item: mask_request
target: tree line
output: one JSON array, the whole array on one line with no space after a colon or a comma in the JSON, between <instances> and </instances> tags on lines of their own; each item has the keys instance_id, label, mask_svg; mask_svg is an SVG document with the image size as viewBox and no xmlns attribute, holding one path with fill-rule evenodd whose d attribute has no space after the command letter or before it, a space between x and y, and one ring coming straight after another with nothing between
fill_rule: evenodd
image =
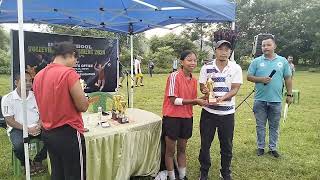
<instances>
[{"instance_id":1,"label":"tree line","mask_svg":"<svg viewBox=\"0 0 320 180\"><path fill-rule=\"evenodd\" d=\"M236 23L236 29L238 37L235 49L235 60L244 66L250 63L251 59L252 45L254 37L260 33L269 33L274 34L277 42L277 53L283 56L293 55L294 59L294 63L304 65L320 65L320 0L236 0L237 4ZM149 39L145 38L144 33L134 35L134 54L145 58L142 62L145 68L149 60L153 60L157 71L161 72L161 69L169 70L172 66L172 61L178 58L181 51L189 48L197 52L199 61L209 58L209 51L213 51L214 41L214 32L222 28L230 28L230 24L226 23L222 24L207 24L194 24L186 26L180 35L168 34L162 37L153 36ZM124 65L130 66L130 41L129 36L122 34L117 34L110 32L95 30L49 25L47 31L49 32L74 35L115 38L119 38L120 46L120 59ZM9 35L0 27L0 73L10 73Z\"/></svg>"}]
</instances>

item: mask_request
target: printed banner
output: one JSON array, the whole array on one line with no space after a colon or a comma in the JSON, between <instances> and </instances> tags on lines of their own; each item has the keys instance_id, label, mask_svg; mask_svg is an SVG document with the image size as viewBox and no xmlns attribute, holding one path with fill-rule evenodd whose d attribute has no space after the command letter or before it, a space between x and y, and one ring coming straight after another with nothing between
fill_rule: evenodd
<instances>
[{"instance_id":1,"label":"printed banner","mask_svg":"<svg viewBox=\"0 0 320 180\"><path fill-rule=\"evenodd\" d=\"M118 44L116 39L101 38L85 37L53 34L34 32L29 32L25 31L24 35L25 39L25 57L26 71L30 73L33 77L47 65L53 61L52 52L52 47L54 43L59 42L68 41L75 44L80 53L76 67L73 68L81 75L81 79L84 80L85 88L86 93L96 92L100 91L105 92L114 92L117 87L117 74ZM13 56L12 71L13 75L20 72L18 35L18 31L11 31L12 44L12 58Z\"/></svg>"}]
</instances>

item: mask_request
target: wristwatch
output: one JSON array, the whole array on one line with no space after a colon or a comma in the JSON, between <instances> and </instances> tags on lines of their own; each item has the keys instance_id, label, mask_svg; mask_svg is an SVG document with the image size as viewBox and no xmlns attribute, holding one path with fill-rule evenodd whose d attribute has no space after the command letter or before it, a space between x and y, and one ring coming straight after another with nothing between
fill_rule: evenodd
<instances>
[{"instance_id":1,"label":"wristwatch","mask_svg":"<svg viewBox=\"0 0 320 180\"><path fill-rule=\"evenodd\" d=\"M287 94L288 97L293 97L293 95L291 94Z\"/></svg>"}]
</instances>

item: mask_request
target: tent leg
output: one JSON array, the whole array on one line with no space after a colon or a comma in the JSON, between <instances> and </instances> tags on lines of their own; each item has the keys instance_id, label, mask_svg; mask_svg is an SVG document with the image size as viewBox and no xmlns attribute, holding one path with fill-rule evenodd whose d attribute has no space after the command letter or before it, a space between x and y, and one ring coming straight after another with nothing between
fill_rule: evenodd
<instances>
[{"instance_id":1,"label":"tent leg","mask_svg":"<svg viewBox=\"0 0 320 180\"><path fill-rule=\"evenodd\" d=\"M133 59L133 36L134 35L130 34L130 40L131 56L131 77L133 77L133 62L134 64ZM130 99L130 107L133 108L133 96L134 92L133 90L134 86L134 82L132 78L131 80L131 84Z\"/></svg>"},{"instance_id":2,"label":"tent leg","mask_svg":"<svg viewBox=\"0 0 320 180\"><path fill-rule=\"evenodd\" d=\"M26 180L30 180L30 171L28 142L27 120L27 113L26 108L27 110L26 101L26 91L25 70L25 61L24 46L24 42L23 21L23 1L21 0L17 0L18 18L19 32L18 30L19 36L19 52L20 64L21 94L22 102L23 114L22 119L23 117L23 132L24 146L25 158L26 176Z\"/></svg>"},{"instance_id":3,"label":"tent leg","mask_svg":"<svg viewBox=\"0 0 320 180\"><path fill-rule=\"evenodd\" d=\"M233 50L232 53L230 60L233 61L235 61L234 56L234 51L236 50ZM232 22L231 26L231 30L235 30L235 22Z\"/></svg>"}]
</instances>

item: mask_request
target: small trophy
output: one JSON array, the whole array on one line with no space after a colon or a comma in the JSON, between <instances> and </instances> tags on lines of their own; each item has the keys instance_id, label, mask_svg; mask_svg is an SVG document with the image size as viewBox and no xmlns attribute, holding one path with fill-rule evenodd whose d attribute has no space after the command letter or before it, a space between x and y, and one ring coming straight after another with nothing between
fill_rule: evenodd
<instances>
[{"instance_id":1,"label":"small trophy","mask_svg":"<svg viewBox=\"0 0 320 180\"><path fill-rule=\"evenodd\" d=\"M85 81L82 79L80 79L80 84L83 90L85 90L87 85Z\"/></svg>"},{"instance_id":2,"label":"small trophy","mask_svg":"<svg viewBox=\"0 0 320 180\"><path fill-rule=\"evenodd\" d=\"M116 120L117 121L122 124L124 123L128 123L129 122L127 117L125 113L127 106L125 99L124 101L124 96L118 94L113 96L113 102L112 115L112 119Z\"/></svg>"},{"instance_id":3,"label":"small trophy","mask_svg":"<svg viewBox=\"0 0 320 180\"><path fill-rule=\"evenodd\" d=\"M210 76L207 81L206 85L208 89L208 94L207 92L208 98L208 102L211 103L215 103L216 101L215 95L213 90L214 86L214 81L212 80L212 76Z\"/></svg>"}]
</instances>

